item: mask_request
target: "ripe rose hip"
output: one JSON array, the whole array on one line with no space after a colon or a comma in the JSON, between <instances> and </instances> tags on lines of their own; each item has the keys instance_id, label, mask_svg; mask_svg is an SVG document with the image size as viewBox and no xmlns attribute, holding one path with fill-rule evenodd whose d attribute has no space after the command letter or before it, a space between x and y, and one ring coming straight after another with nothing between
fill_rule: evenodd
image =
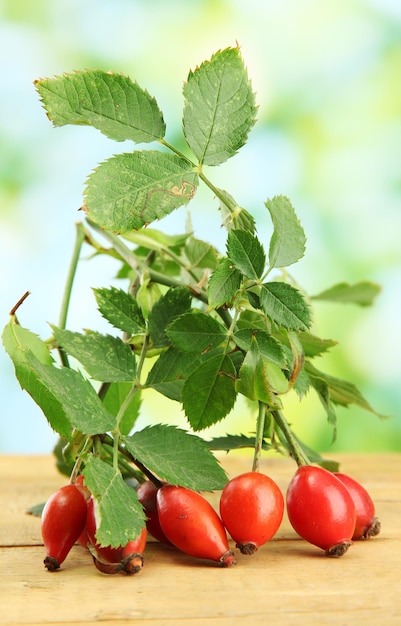
<instances>
[{"instance_id":1,"label":"ripe rose hip","mask_svg":"<svg viewBox=\"0 0 401 626\"><path fill-rule=\"evenodd\" d=\"M52 494L46 503L42 512L41 521L41 531L47 554L44 563L45 567L50 571L54 571L60 568L66 557L81 534L85 526L87 511L87 503L80 489L73 484L69 484L62 487Z\"/></svg>"},{"instance_id":2,"label":"ripe rose hip","mask_svg":"<svg viewBox=\"0 0 401 626\"><path fill-rule=\"evenodd\" d=\"M345 474L338 472L334 472L335 476L345 485L351 496L356 510L356 520L355 527L352 538L353 540L366 539L378 535L381 529L381 525L379 520L375 515L375 506L367 490L357 481L353 478Z\"/></svg>"},{"instance_id":3,"label":"ripe rose hip","mask_svg":"<svg viewBox=\"0 0 401 626\"><path fill-rule=\"evenodd\" d=\"M299 467L289 485L286 496L288 517L295 531L306 541L323 549L328 556L340 556L345 553L350 545L355 526L356 514L354 503L344 484L332 473L322 467L306 465Z\"/></svg>"},{"instance_id":4,"label":"ripe rose hip","mask_svg":"<svg viewBox=\"0 0 401 626\"><path fill-rule=\"evenodd\" d=\"M220 500L220 513L224 526L235 541L237 546L243 554L252 554L262 545L271 539L278 529L282 521L284 509L284 498L277 484L267 475L256 472L247 472L235 477L227 483L222 492Z\"/></svg>"},{"instance_id":5,"label":"ripe rose hip","mask_svg":"<svg viewBox=\"0 0 401 626\"><path fill-rule=\"evenodd\" d=\"M152 481L146 480L138 486L137 490L138 500L142 504L146 518L146 526L148 531L154 538L163 543L170 545L172 545L168 538L166 536L161 527L158 515L156 499L158 490L160 487L156 486Z\"/></svg>"},{"instance_id":6,"label":"ripe rose hip","mask_svg":"<svg viewBox=\"0 0 401 626\"><path fill-rule=\"evenodd\" d=\"M197 492L180 486L167 485L162 486L157 493L157 506L160 523L163 531L172 544L185 553L195 557L207 559L217 562L220 566L225 567L232 565L235 561L233 552L229 548L226 532L221 520L209 502Z\"/></svg>"}]
</instances>

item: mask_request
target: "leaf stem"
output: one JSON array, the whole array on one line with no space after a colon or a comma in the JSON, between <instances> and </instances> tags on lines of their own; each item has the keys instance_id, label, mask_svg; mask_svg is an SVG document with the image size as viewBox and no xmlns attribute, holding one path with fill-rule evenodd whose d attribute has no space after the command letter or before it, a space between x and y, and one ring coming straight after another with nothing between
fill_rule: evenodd
<instances>
[{"instance_id":1,"label":"leaf stem","mask_svg":"<svg viewBox=\"0 0 401 626\"><path fill-rule=\"evenodd\" d=\"M310 461L301 448L288 423L283 414L280 410L272 410L272 415L277 424L283 433L288 444L291 456L293 457L296 462L298 466L305 465L309 465Z\"/></svg>"},{"instance_id":2,"label":"leaf stem","mask_svg":"<svg viewBox=\"0 0 401 626\"><path fill-rule=\"evenodd\" d=\"M263 440L265 420L266 413L267 407L265 403L259 401L259 407L257 419L256 424L255 441L254 454L252 468L252 472L259 472L261 453L263 444Z\"/></svg>"},{"instance_id":3,"label":"leaf stem","mask_svg":"<svg viewBox=\"0 0 401 626\"><path fill-rule=\"evenodd\" d=\"M72 256L70 262L63 294L58 324L59 328L64 329L66 328L67 317L71 296L73 284L75 277L82 246L85 240L85 231L81 222L76 222L76 236ZM69 367L69 363L67 355L63 348L59 347L58 349L61 361L64 366Z\"/></svg>"}]
</instances>

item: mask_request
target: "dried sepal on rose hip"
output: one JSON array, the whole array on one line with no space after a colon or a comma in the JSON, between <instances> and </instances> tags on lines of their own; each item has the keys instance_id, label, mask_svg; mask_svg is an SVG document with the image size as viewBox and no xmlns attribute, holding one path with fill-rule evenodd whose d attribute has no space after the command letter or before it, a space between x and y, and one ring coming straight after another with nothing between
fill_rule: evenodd
<instances>
[{"instance_id":1,"label":"dried sepal on rose hip","mask_svg":"<svg viewBox=\"0 0 401 626\"><path fill-rule=\"evenodd\" d=\"M235 563L234 555L229 546L225 529L220 518L210 503L201 495L193 490L178 486L165 484L157 492L157 507L160 524L165 535L174 546L183 552L194 557L215 561L220 567L228 567Z\"/></svg>"},{"instance_id":2,"label":"dried sepal on rose hip","mask_svg":"<svg viewBox=\"0 0 401 626\"><path fill-rule=\"evenodd\" d=\"M379 534L381 530L381 524L379 520L376 516L375 505L369 493L360 483L350 476L336 471L334 474L345 486L350 494L355 506L356 514L356 520L352 540L368 539Z\"/></svg>"},{"instance_id":3,"label":"dried sepal on rose hip","mask_svg":"<svg viewBox=\"0 0 401 626\"><path fill-rule=\"evenodd\" d=\"M224 525L242 554L250 555L255 553L258 548L270 540L275 534L279 528L283 518L284 508L284 498L277 484L268 476L262 473L251 471L239 475L230 480L223 489L220 499L220 514Z\"/></svg>"},{"instance_id":4,"label":"dried sepal on rose hip","mask_svg":"<svg viewBox=\"0 0 401 626\"><path fill-rule=\"evenodd\" d=\"M304 465L299 467L289 484L286 496L287 512L290 523L298 535L310 543L325 550L326 555L336 557L342 556L352 543L352 537L355 529L356 513L353 501L346 487L334 474L319 466Z\"/></svg>"},{"instance_id":5,"label":"dried sepal on rose hip","mask_svg":"<svg viewBox=\"0 0 401 626\"><path fill-rule=\"evenodd\" d=\"M73 546L77 541L85 527L87 512L87 503L82 491L73 484L69 484L62 487L50 496L43 509L41 519L41 530L45 548L47 553L44 562L45 567L50 571L58 570Z\"/></svg>"}]
</instances>

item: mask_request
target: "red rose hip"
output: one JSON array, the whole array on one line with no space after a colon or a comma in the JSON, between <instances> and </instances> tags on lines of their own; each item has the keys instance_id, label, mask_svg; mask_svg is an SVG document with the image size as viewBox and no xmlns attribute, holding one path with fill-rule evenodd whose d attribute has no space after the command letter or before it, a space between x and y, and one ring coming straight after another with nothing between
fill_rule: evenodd
<instances>
[{"instance_id":1,"label":"red rose hip","mask_svg":"<svg viewBox=\"0 0 401 626\"><path fill-rule=\"evenodd\" d=\"M160 524L164 533L174 546L183 552L192 556L214 561L223 567L231 566L235 561L233 553L229 548L226 532L221 519L208 501L197 492L180 486L167 485L162 486L157 493L157 507Z\"/></svg>"},{"instance_id":2,"label":"red rose hip","mask_svg":"<svg viewBox=\"0 0 401 626\"><path fill-rule=\"evenodd\" d=\"M62 487L50 496L43 509L41 519L41 531L47 554L44 563L45 567L50 571L54 571L60 568L71 549L81 534L85 526L87 511L87 504L84 496L80 489L73 484L69 484Z\"/></svg>"},{"instance_id":3,"label":"red rose hip","mask_svg":"<svg viewBox=\"0 0 401 626\"><path fill-rule=\"evenodd\" d=\"M353 540L366 539L378 535L381 529L381 525L379 520L375 515L375 506L372 499L366 489L357 481L353 478L343 473L335 472L335 476L343 483L349 492L354 503L356 511L356 522L352 538Z\"/></svg>"},{"instance_id":4,"label":"red rose hip","mask_svg":"<svg viewBox=\"0 0 401 626\"><path fill-rule=\"evenodd\" d=\"M282 521L284 510L284 498L277 484L267 475L257 472L248 472L237 476L228 482L222 492L220 500L220 514L224 525L231 537L236 541L236 545L243 554L252 554L262 545L271 539L279 528Z\"/></svg>"},{"instance_id":5,"label":"red rose hip","mask_svg":"<svg viewBox=\"0 0 401 626\"><path fill-rule=\"evenodd\" d=\"M328 556L340 556L345 553L350 545L355 526L356 514L354 503L346 487L334 474L319 466L304 465L299 467L289 485L286 497L288 518L295 531L306 541L323 549Z\"/></svg>"}]
</instances>

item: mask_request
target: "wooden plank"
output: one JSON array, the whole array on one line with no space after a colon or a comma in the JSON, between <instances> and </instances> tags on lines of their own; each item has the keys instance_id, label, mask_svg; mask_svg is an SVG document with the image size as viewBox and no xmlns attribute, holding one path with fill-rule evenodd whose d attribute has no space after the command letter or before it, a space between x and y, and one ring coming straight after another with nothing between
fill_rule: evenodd
<instances>
[{"instance_id":1,"label":"wooden plank","mask_svg":"<svg viewBox=\"0 0 401 626\"><path fill-rule=\"evenodd\" d=\"M401 603L398 592L400 573L401 541L401 455L341 455L342 469L362 481L374 497L383 528L381 535L367 542L356 542L342 559L329 559L320 551L297 537L286 519L275 538L250 557L237 554L237 565L227 569L217 568L154 542L147 546L144 570L134 577L102 575L95 569L87 552L76 545L58 573L48 573L41 564L45 553L41 545L39 520L23 515L26 505L44 497L66 480L54 470L52 458L21 459L0 457L1 485L1 532L13 521L13 537L19 540L0 549L1 567L0 597L1 603L0 624L92 624L143 623L158 626L178 623L190 626L244 624L314 625L401 624ZM284 491L296 466L290 459L264 458L263 467L279 484ZM229 455L222 459L231 476L249 469L249 455ZM214 493L210 500L216 505L219 495Z\"/></svg>"}]
</instances>

